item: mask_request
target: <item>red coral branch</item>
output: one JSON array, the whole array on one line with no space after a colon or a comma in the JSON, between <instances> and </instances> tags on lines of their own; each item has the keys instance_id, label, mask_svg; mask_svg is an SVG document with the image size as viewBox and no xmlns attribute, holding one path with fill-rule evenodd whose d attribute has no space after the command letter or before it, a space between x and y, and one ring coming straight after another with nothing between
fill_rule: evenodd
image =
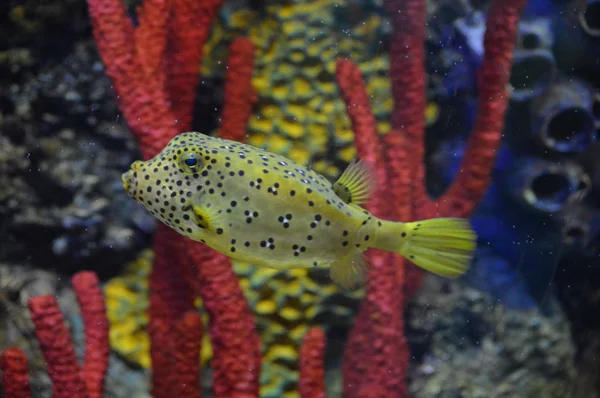
<instances>
[{"instance_id":1,"label":"red coral branch","mask_svg":"<svg viewBox=\"0 0 600 398\"><path fill-rule=\"evenodd\" d=\"M152 373L152 394L155 398L170 397L178 384L179 375L174 371L176 362L174 355L175 345L174 337L175 332L174 325L188 311L193 310L194 291L189 281L193 280L185 270L180 253L185 250L182 238L177 232L163 224L158 224L154 240L155 259L149 281L150 293L150 309L149 331L151 343Z\"/></svg>"},{"instance_id":2,"label":"red coral branch","mask_svg":"<svg viewBox=\"0 0 600 398\"><path fill-rule=\"evenodd\" d=\"M227 65L227 70L225 86L225 101L221 115L222 122L220 127L219 136L224 139L239 141L245 141L246 127L252 111L253 106L258 98L251 81L254 65L254 46L249 38L242 37L235 40L230 47L230 52Z\"/></svg>"},{"instance_id":3,"label":"red coral branch","mask_svg":"<svg viewBox=\"0 0 600 398\"><path fill-rule=\"evenodd\" d=\"M345 59L338 59L336 66L336 77L342 97L345 101L355 136L355 143L358 153L358 158L363 159L373 168L378 184L379 192L373 195L368 205L369 210L378 216L385 216L389 207L389 201L382 194L388 181L388 176L382 155L383 151L377 130L377 124L366 92L366 88L359 69L352 61Z\"/></svg>"},{"instance_id":4,"label":"red coral branch","mask_svg":"<svg viewBox=\"0 0 600 398\"><path fill-rule=\"evenodd\" d=\"M46 363L53 388L53 397L58 398L88 398L86 386L82 378L81 370L76 358L74 348L57 301L54 296L47 295L31 298L28 303L37 338Z\"/></svg>"},{"instance_id":5,"label":"red coral branch","mask_svg":"<svg viewBox=\"0 0 600 398\"><path fill-rule=\"evenodd\" d=\"M344 397L392 397L403 396L406 392L405 374L408 364L408 349L404 336L403 307L404 303L402 291L398 286L397 281L403 268L397 266L394 255L377 251L377 255L371 256L365 296L361 302L355 324L348 337L343 364L344 386Z\"/></svg>"},{"instance_id":6,"label":"red coral branch","mask_svg":"<svg viewBox=\"0 0 600 398\"><path fill-rule=\"evenodd\" d=\"M352 398L394 396L406 390L404 376L408 362L408 351L403 334L403 297L400 287L403 281L403 268L398 266L398 259L396 255L377 250L370 250L368 254L370 262L365 296L361 303L354 327L348 337L343 365L344 383L344 396ZM390 218L390 200L388 168L384 162L383 153L374 117L367 97L364 83L359 70L351 61L339 60L337 66L337 81L346 104L355 134L355 143L359 157L374 165L380 185L379 193L373 197L368 206L369 210L380 216Z\"/></svg>"},{"instance_id":7,"label":"red coral branch","mask_svg":"<svg viewBox=\"0 0 600 398\"><path fill-rule=\"evenodd\" d=\"M299 378L299 391L302 398L325 398L325 385L324 378L325 374L324 369L325 333L321 329L314 327L309 330L305 336L300 349Z\"/></svg>"},{"instance_id":8,"label":"red coral branch","mask_svg":"<svg viewBox=\"0 0 600 398\"><path fill-rule=\"evenodd\" d=\"M484 39L485 52L482 65L479 71L479 81L478 112L475 124L475 128L465 152L458 176L448 190L438 201L440 215L463 217L471 213L484 195L491 179L491 172L499 143L501 139L504 125L504 117L509 98L507 89L521 10L526 5L526 0L492 0L489 8Z\"/></svg>"},{"instance_id":9,"label":"red coral branch","mask_svg":"<svg viewBox=\"0 0 600 398\"><path fill-rule=\"evenodd\" d=\"M137 7L138 26L134 31L136 55L140 65L143 69L142 76L153 76L156 80L154 83L159 90L165 88L165 74L162 72L165 67L163 55L167 47L167 32L170 12L171 14L171 1L163 0L147 0Z\"/></svg>"},{"instance_id":10,"label":"red coral branch","mask_svg":"<svg viewBox=\"0 0 600 398\"><path fill-rule=\"evenodd\" d=\"M211 24L222 0L153 0L140 11L140 26L134 29L120 0L88 0L94 35L101 56L118 95L120 108L137 141L144 158L148 159L156 155L179 132L190 128L202 46L207 39ZM228 259L197 243L188 241L182 246L183 237L161 224L156 231L154 245L156 256L150 283L151 290L150 315L151 355L153 364L153 392L156 398L171 396L180 375L173 374L175 358L174 333L173 324L186 312L193 309L193 296L188 283L194 284L195 291L199 292L210 317L210 332L214 347L215 389L217 396L235 396L228 393L258 395L260 360L260 346L253 319ZM165 29L165 15L151 16L171 5L168 23ZM241 130L238 122L236 135ZM190 269L192 263L198 269Z\"/></svg>"},{"instance_id":11,"label":"red coral branch","mask_svg":"<svg viewBox=\"0 0 600 398\"><path fill-rule=\"evenodd\" d=\"M387 190L391 202L395 204L391 212L396 220L405 222L414 220L412 214L411 191L412 187L408 184L399 182L406 181L410 181L412 170L409 160L412 155L409 151L407 143L408 138L394 130L381 138L385 148L384 154L385 162L388 168L389 181L395 182L388 185ZM406 297L411 297L418 289L421 285L423 274L422 270L411 264L405 259L399 255L395 257L397 264L397 280L398 286L404 286Z\"/></svg>"},{"instance_id":12,"label":"red coral branch","mask_svg":"<svg viewBox=\"0 0 600 398\"><path fill-rule=\"evenodd\" d=\"M83 379L86 384L88 394L90 398L99 398L103 397L105 376L108 368L109 352L109 327L103 294L99 284L99 280L95 273L87 271L82 271L73 276L72 281L74 289L79 305L84 324L85 336L85 351L83 371Z\"/></svg>"},{"instance_id":13,"label":"red coral branch","mask_svg":"<svg viewBox=\"0 0 600 398\"><path fill-rule=\"evenodd\" d=\"M192 124L196 87L199 80L199 65L201 64L203 44L207 41L213 21L224 0L172 0L173 6L173 11L169 26L169 32L168 49L166 55L167 71L166 88L171 105L171 110L177 121L180 130L188 130Z\"/></svg>"},{"instance_id":14,"label":"red coral branch","mask_svg":"<svg viewBox=\"0 0 600 398\"><path fill-rule=\"evenodd\" d=\"M2 386L5 398L30 398L32 397L28 373L27 359L23 351L18 348L14 347L5 350L0 356L0 369L2 372Z\"/></svg>"},{"instance_id":15,"label":"red coral branch","mask_svg":"<svg viewBox=\"0 0 600 398\"><path fill-rule=\"evenodd\" d=\"M172 323L171 324L164 318L152 315L148 326L148 330L150 337L150 352L152 364L151 395L155 398L160 398L172 396L174 391L179 385L181 376L175 372L176 361L174 356L175 348Z\"/></svg>"},{"instance_id":16,"label":"red coral branch","mask_svg":"<svg viewBox=\"0 0 600 398\"><path fill-rule=\"evenodd\" d=\"M147 54L144 50L159 36L166 33L155 30L136 36L132 23L121 0L88 0L89 9L95 41L105 66L107 75L111 78L123 116L136 137L141 151L145 159L153 157L178 133L175 123L175 119L169 107L163 85L165 81L164 70L156 70L159 64L152 67L145 62L148 55L138 55L138 53ZM142 37L151 43L140 44ZM146 75L146 71L154 73L153 75ZM151 14L151 9L142 13ZM156 26L163 27L162 23Z\"/></svg>"},{"instance_id":17,"label":"red coral branch","mask_svg":"<svg viewBox=\"0 0 600 398\"><path fill-rule=\"evenodd\" d=\"M212 364L214 373L213 390L217 398L223 397L244 398L257 397L259 393L259 380L261 360L260 341L255 329L254 318L245 301L237 279L231 267L229 258L220 254L208 257L207 252L195 242L187 241L187 258L194 263L203 265L198 267L198 289L203 299L204 306L208 313L211 326L211 341L214 353Z\"/></svg>"},{"instance_id":18,"label":"red coral branch","mask_svg":"<svg viewBox=\"0 0 600 398\"><path fill-rule=\"evenodd\" d=\"M179 321L177 325L175 360L176 373L181 375L179 382L179 391L176 397L187 398L201 398L200 377L200 360L199 353L201 348L202 338L202 317L196 312L191 311L185 314Z\"/></svg>"},{"instance_id":19,"label":"red coral branch","mask_svg":"<svg viewBox=\"0 0 600 398\"><path fill-rule=\"evenodd\" d=\"M74 275L72 281L83 319L86 346L83 371L77 361L73 344L62 313L54 296L49 295L31 298L28 303L37 338L48 369L48 373L52 382L53 394L54 398L69 397L93 398L103 396L104 382L108 364L109 351L108 324L103 296L96 273L84 271ZM21 350L14 348L5 351L0 357L0 369L4 371L3 384L8 397L27 397L31 396L27 374L27 364L25 356Z\"/></svg>"},{"instance_id":20,"label":"red coral branch","mask_svg":"<svg viewBox=\"0 0 600 398\"><path fill-rule=\"evenodd\" d=\"M391 116L391 122L394 134L399 134L405 137L405 150L410 156L409 162L401 167L407 167L410 172L410 178L401 182L408 185L412 198L410 202L413 214L418 209L429 203L429 199L424 182L425 176L425 168L423 160L425 152L424 144L425 124L424 116L426 104L426 80L424 66L424 47L426 16L426 4L424 0L385 0L384 4L388 12L393 31L391 41L390 66L390 73L394 106Z\"/></svg>"},{"instance_id":21,"label":"red coral branch","mask_svg":"<svg viewBox=\"0 0 600 398\"><path fill-rule=\"evenodd\" d=\"M373 149L381 145L360 74L355 66L345 59L338 62L337 77L356 135L356 145L359 156L371 160L376 166L377 172L387 176L385 189L379 195L395 205L384 213L389 218L405 221L435 217L438 212L445 216L467 216L481 198L488 184L495 153L501 135L507 102L506 86L520 11L525 0L492 0L484 44L486 54L480 77L480 109L474 135L471 139L463 163L462 172L440 202L439 212L436 203L429 198L426 190L424 164L425 105L424 38L426 9L424 0L386 0L385 4L393 26L391 57L392 92L395 102L392 118L392 131L383 138L385 160L381 159L380 151ZM344 359L345 395L352 397L405 396L407 390L404 378L408 363L408 351L403 335L402 313L404 300L420 286L422 272L413 266L405 267L406 261L393 254L375 252L371 257L365 297L362 301L354 327L350 333ZM373 208L380 211L378 201L374 200ZM397 286L405 286L404 292Z\"/></svg>"}]
</instances>

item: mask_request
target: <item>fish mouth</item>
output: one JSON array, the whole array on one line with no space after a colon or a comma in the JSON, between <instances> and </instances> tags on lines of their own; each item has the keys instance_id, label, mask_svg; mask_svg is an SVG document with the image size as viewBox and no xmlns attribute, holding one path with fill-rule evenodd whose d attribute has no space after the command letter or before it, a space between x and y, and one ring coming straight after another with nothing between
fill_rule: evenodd
<instances>
[{"instance_id":1,"label":"fish mouth","mask_svg":"<svg viewBox=\"0 0 600 398\"><path fill-rule=\"evenodd\" d=\"M122 179L123 187L128 194L130 196L133 198L135 194L137 187L137 179L134 175L134 170L130 170L122 174Z\"/></svg>"}]
</instances>

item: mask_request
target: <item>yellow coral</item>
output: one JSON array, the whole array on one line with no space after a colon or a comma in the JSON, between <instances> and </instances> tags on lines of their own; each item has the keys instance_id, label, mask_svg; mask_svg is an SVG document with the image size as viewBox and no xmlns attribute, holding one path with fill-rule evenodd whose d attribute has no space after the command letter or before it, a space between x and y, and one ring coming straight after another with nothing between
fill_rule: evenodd
<instances>
[{"instance_id":1,"label":"yellow coral","mask_svg":"<svg viewBox=\"0 0 600 398\"><path fill-rule=\"evenodd\" d=\"M310 165L329 153L336 142L350 142L353 138L349 121L346 116L345 105L340 97L335 77L336 60L340 57L351 57L363 71L376 116L383 132L389 129L386 123L392 107L389 78L380 76L388 70L389 62L385 54L370 55L370 48L378 48L380 40L378 30L383 18L375 13L354 12L355 26L351 31L336 27L335 12L351 5L333 0L320 0L315 2L270 2L261 13L250 13L246 10L227 10L213 29L213 33L203 52L212 56L204 58L202 72L206 76L222 75L225 49L231 40L240 35L248 35L256 46L253 85L259 95L256 111L250 119L248 127L251 142L259 142L261 146ZM288 142L307 141L319 136L319 145L305 145L303 149L293 149L291 145L271 145L270 141L279 139L280 134L287 138ZM329 176L339 174L339 165L348 162L348 155L352 152L347 149L336 164L336 172L330 169ZM253 141L252 135L261 135L259 140ZM237 21L247 21L247 26L242 25ZM278 107L280 112L273 112L272 107Z\"/></svg>"}]
</instances>

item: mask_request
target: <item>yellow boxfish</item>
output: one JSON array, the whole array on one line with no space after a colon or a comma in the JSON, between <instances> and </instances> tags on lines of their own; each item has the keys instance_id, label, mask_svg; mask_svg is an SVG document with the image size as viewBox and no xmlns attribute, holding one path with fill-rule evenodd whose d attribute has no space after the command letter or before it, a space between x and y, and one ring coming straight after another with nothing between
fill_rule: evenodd
<instances>
[{"instance_id":1,"label":"yellow boxfish","mask_svg":"<svg viewBox=\"0 0 600 398\"><path fill-rule=\"evenodd\" d=\"M415 264L431 272L447 277L456 277L467 270L476 246L476 237L467 219L441 218L406 223L386 221L376 217L361 207L373 192L373 179L367 167L360 161L352 163L333 185L321 175L288 159L248 145L191 132L176 136L157 156L146 162L136 161L122 177L124 187L130 196L139 202L154 216L183 235L200 242L234 259L261 266L283 269L318 267L329 267L333 281L346 288L354 288L363 281L367 265L362 253L370 247L401 254Z\"/></svg>"}]
</instances>

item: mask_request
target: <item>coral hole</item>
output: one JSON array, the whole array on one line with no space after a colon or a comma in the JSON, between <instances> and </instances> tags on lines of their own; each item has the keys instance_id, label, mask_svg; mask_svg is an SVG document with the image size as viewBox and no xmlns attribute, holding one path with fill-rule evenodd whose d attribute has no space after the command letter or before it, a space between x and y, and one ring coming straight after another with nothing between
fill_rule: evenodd
<instances>
[{"instance_id":1,"label":"coral hole","mask_svg":"<svg viewBox=\"0 0 600 398\"><path fill-rule=\"evenodd\" d=\"M541 41L539 36L533 33L526 33L522 38L522 45L524 49L532 50L537 49L541 46Z\"/></svg>"},{"instance_id":2,"label":"coral hole","mask_svg":"<svg viewBox=\"0 0 600 398\"><path fill-rule=\"evenodd\" d=\"M582 226L577 225L573 225L573 226L568 227L565 232L565 235L569 238L576 240L582 239L585 236L586 232Z\"/></svg>"},{"instance_id":3,"label":"coral hole","mask_svg":"<svg viewBox=\"0 0 600 398\"><path fill-rule=\"evenodd\" d=\"M588 2L588 3L581 15L582 23L584 23L587 32L596 35L600 35L600 1L592 1L594 0Z\"/></svg>"},{"instance_id":4,"label":"coral hole","mask_svg":"<svg viewBox=\"0 0 600 398\"><path fill-rule=\"evenodd\" d=\"M543 85L551 78L554 70L554 65L551 59L545 56L537 54L533 54L525 57L514 63L511 70L510 83L515 90L534 90Z\"/></svg>"},{"instance_id":5,"label":"coral hole","mask_svg":"<svg viewBox=\"0 0 600 398\"><path fill-rule=\"evenodd\" d=\"M548 125L547 134L548 137L558 141L569 141L579 135L587 135L592 133L594 129L594 122L587 111L581 108L575 107L571 107L563 110L557 113L551 120Z\"/></svg>"},{"instance_id":6,"label":"coral hole","mask_svg":"<svg viewBox=\"0 0 600 398\"><path fill-rule=\"evenodd\" d=\"M598 97L596 97L593 103L592 108L592 113L594 118L599 119L600 119L600 96Z\"/></svg>"},{"instance_id":7,"label":"coral hole","mask_svg":"<svg viewBox=\"0 0 600 398\"><path fill-rule=\"evenodd\" d=\"M568 177L562 174L548 173L544 173L534 178L531 183L531 189L538 200L552 202L560 204L564 203L568 199L570 192L570 183Z\"/></svg>"}]
</instances>

